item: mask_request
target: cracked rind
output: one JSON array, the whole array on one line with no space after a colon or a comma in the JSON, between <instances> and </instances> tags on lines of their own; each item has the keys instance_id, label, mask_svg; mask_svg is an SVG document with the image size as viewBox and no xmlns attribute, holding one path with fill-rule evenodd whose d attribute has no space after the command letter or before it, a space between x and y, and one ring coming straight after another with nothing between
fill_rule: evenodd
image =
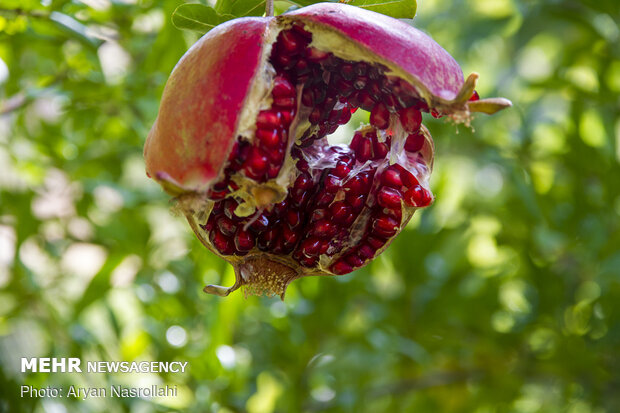
<instances>
[{"instance_id":1,"label":"cracked rind","mask_svg":"<svg viewBox=\"0 0 620 413\"><path fill-rule=\"evenodd\" d=\"M461 68L451 55L430 37L421 31L399 20L374 12L353 6L339 3L319 3L276 17L289 25L294 22L302 23L312 31L321 30L321 36L313 39L312 46L322 50L333 52L336 56L348 60L363 60L384 65L390 70L386 73L404 79L414 86L420 97L425 100L430 109L448 116L457 123L469 124L472 112L494 113L512 104L507 99L499 98L488 99L493 103L485 105L476 102L471 109L469 99L474 91L478 77L478 73L472 73L465 81Z\"/></svg>"},{"instance_id":2,"label":"cracked rind","mask_svg":"<svg viewBox=\"0 0 620 413\"><path fill-rule=\"evenodd\" d=\"M267 58L264 50L265 40L269 33L269 20L262 18L242 18L219 25L204 36L188 50L175 67L165 87L158 116L147 138L144 149L147 174L161 183L165 190L176 196L179 190L205 192L219 174L235 141L242 117L247 116L248 101L254 99L256 83L264 86L264 82L254 82L258 73L264 76L264 62Z\"/></svg>"},{"instance_id":3,"label":"cracked rind","mask_svg":"<svg viewBox=\"0 0 620 413\"><path fill-rule=\"evenodd\" d=\"M381 63L388 67L394 75L410 81L419 91L421 95L427 102L432 103L438 100L450 101L457 97L464 82L463 73L458 63L438 44L430 37L421 31L399 20L377 13L349 5L330 3L319 3L279 16L280 20L292 22L296 21L322 31L322 36L312 43L323 51L329 49L335 54L348 60L360 60L360 56L369 57L374 61Z\"/></svg>"},{"instance_id":4,"label":"cracked rind","mask_svg":"<svg viewBox=\"0 0 620 413\"><path fill-rule=\"evenodd\" d=\"M270 107L274 70L267 60L279 32L295 23L300 23L315 34L311 46L334 53L339 58L381 64L388 68L386 74L406 80L427 103L430 109L446 115L458 123L470 124L471 112L493 113L511 105L507 99L495 98L469 102L478 78L475 72L465 80L457 62L426 34L402 22L373 12L342 4L325 3L307 7L278 17L236 19L217 27L201 38L180 60L166 85L158 117L147 139L144 151L148 174L160 183L165 191L176 197L176 209L182 211L199 240L211 251L231 263L235 269L236 281L232 287L206 286L206 292L224 296L244 285L252 293L284 296L288 284L296 278L313 275L332 275L326 267L311 269L302 267L289 256L273 256L256 250L245 256L223 256L210 244L198 222L204 222L213 205L204 197L212 183L221 178L229 152L240 134L250 141L254 140L255 120L259 111ZM247 200L248 211L252 210L255 188L271 189L276 193L272 203L281 202L291 181L292 160L288 159L279 177L264 184L259 184L243 177L239 177L240 190L233 195ZM428 180L433 164L433 143L427 129L422 127L426 143L421 154L429 167L422 185L428 189ZM403 211L402 230L411 218L417 207ZM397 233L377 251L376 257L390 245ZM298 136L289 133L288 152ZM392 153L391 164L401 155ZM340 254L336 254L329 261L334 263Z\"/></svg>"}]
</instances>

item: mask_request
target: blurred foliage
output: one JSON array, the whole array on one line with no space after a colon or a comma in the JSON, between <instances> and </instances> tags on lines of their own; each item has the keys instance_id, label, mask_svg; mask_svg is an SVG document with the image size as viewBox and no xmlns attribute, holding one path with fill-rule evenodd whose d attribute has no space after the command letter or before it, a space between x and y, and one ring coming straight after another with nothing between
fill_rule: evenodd
<instances>
[{"instance_id":1,"label":"blurred foliage","mask_svg":"<svg viewBox=\"0 0 620 413\"><path fill-rule=\"evenodd\" d=\"M224 22L238 17L261 16L265 14L266 0L217 0L214 5L196 3L185 3L177 7L172 16L172 21L175 27L182 29L191 30L204 34L216 26ZM382 2L378 2L374 0L349 0L345 3L396 18L414 18L416 11L416 0L397 0ZM274 0L275 15L319 2L311 0Z\"/></svg>"},{"instance_id":2,"label":"blurred foliage","mask_svg":"<svg viewBox=\"0 0 620 413\"><path fill-rule=\"evenodd\" d=\"M616 0L421 0L414 24L429 33L469 71L481 73L480 96L508 96L516 106L493 117L479 116L473 124L475 131L426 118L438 146L432 185L438 200L415 218L389 249L369 267L339 278L307 278L292 283L284 303L275 298L246 298L239 292L225 299L201 293L204 283L233 284L232 268L202 248L182 219L169 214L167 196L143 173L142 144L155 117L165 81L177 60L198 36L174 28L170 17L181 1L145 0L1 0L0 5L0 398L0 411L58 412L151 411L223 412L543 412L596 413L620 411L620 60L619 37L620 3ZM84 360L189 360L188 373L143 376L92 374L20 374L19 358L32 357L80 357ZM102 386L139 382L179 385L179 397L168 399L20 399L18 386Z\"/></svg>"}]
</instances>

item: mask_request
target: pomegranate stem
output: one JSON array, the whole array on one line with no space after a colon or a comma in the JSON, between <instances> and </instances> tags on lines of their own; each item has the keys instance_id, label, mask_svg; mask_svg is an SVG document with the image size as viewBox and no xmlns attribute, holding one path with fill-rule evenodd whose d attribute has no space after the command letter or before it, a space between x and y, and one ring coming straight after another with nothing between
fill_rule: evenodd
<instances>
[{"instance_id":1,"label":"pomegranate stem","mask_svg":"<svg viewBox=\"0 0 620 413\"><path fill-rule=\"evenodd\" d=\"M274 0L266 0L266 8L265 15L268 17L270 17L274 15Z\"/></svg>"}]
</instances>

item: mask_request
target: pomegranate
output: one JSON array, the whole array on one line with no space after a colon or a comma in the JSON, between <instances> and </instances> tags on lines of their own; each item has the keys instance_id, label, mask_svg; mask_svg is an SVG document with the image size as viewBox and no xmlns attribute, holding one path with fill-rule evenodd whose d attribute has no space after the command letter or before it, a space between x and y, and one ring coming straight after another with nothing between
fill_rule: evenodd
<instances>
[{"instance_id":1,"label":"pomegranate","mask_svg":"<svg viewBox=\"0 0 620 413\"><path fill-rule=\"evenodd\" d=\"M218 26L199 40L179 61L166 85L158 117L145 143L146 172L176 198L178 206L203 245L235 266L236 282L231 288L209 285L204 291L224 296L244 285L247 293L283 295L291 280L310 275L344 275L365 265L382 253L417 210L434 202L428 181L433 165L434 145L428 130L422 123L422 111L450 118L456 122L468 124L473 111L492 113L511 104L503 98L479 99L474 89L478 75L472 73L466 81L457 62L427 35L400 21L355 7L336 3L321 3L275 17L237 19ZM357 129L348 145L331 145L326 137L348 121L358 108L369 112L370 124Z\"/></svg>"}]
</instances>

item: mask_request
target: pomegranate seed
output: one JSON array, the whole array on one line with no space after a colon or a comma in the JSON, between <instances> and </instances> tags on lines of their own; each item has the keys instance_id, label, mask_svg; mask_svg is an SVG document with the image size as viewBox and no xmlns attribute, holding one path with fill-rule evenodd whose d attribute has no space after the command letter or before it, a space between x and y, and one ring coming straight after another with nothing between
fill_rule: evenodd
<instances>
[{"instance_id":1,"label":"pomegranate seed","mask_svg":"<svg viewBox=\"0 0 620 413\"><path fill-rule=\"evenodd\" d=\"M384 246L385 242L384 240L379 239L372 236L368 236L366 240L371 247L374 248L375 251L378 250Z\"/></svg>"},{"instance_id":2,"label":"pomegranate seed","mask_svg":"<svg viewBox=\"0 0 620 413\"><path fill-rule=\"evenodd\" d=\"M344 223L351 214L351 207L346 205L343 201L339 201L334 203L330 207L330 211L333 221L339 223Z\"/></svg>"},{"instance_id":3,"label":"pomegranate seed","mask_svg":"<svg viewBox=\"0 0 620 413\"><path fill-rule=\"evenodd\" d=\"M361 133L362 132L357 131L354 135L349 146L352 150L356 152L362 140L364 139Z\"/></svg>"},{"instance_id":4,"label":"pomegranate seed","mask_svg":"<svg viewBox=\"0 0 620 413\"><path fill-rule=\"evenodd\" d=\"M305 205L308 200L310 195L307 192L303 191L297 191L292 195L292 199L296 207L300 208Z\"/></svg>"},{"instance_id":5,"label":"pomegranate seed","mask_svg":"<svg viewBox=\"0 0 620 413\"><path fill-rule=\"evenodd\" d=\"M314 96L313 89L309 88L304 88L303 93L302 91L302 96L301 100L302 104L308 107L313 107L314 105Z\"/></svg>"},{"instance_id":6,"label":"pomegranate seed","mask_svg":"<svg viewBox=\"0 0 620 413\"><path fill-rule=\"evenodd\" d=\"M419 185L412 188L405 193L404 198L405 202L410 206L421 207L425 207L429 205L432 201L432 197L429 191Z\"/></svg>"},{"instance_id":7,"label":"pomegranate seed","mask_svg":"<svg viewBox=\"0 0 620 413\"><path fill-rule=\"evenodd\" d=\"M361 90L365 88L368 81L368 77L364 76L358 76L353 82L353 87L358 90Z\"/></svg>"},{"instance_id":8,"label":"pomegranate seed","mask_svg":"<svg viewBox=\"0 0 620 413\"><path fill-rule=\"evenodd\" d=\"M286 220L288 224L291 228L294 228L298 226L301 222L301 217L299 212L294 210L290 209L286 211Z\"/></svg>"},{"instance_id":9,"label":"pomegranate seed","mask_svg":"<svg viewBox=\"0 0 620 413\"><path fill-rule=\"evenodd\" d=\"M320 238L329 238L335 236L336 229L334 225L330 222L326 220L322 220L315 223L313 227L310 231L310 235Z\"/></svg>"},{"instance_id":10,"label":"pomegranate seed","mask_svg":"<svg viewBox=\"0 0 620 413\"><path fill-rule=\"evenodd\" d=\"M342 260L338 261L330 267L331 272L337 275L342 275L347 274L353 271L353 269L349 264Z\"/></svg>"},{"instance_id":11,"label":"pomegranate seed","mask_svg":"<svg viewBox=\"0 0 620 413\"><path fill-rule=\"evenodd\" d=\"M384 186L379 191L377 194L377 202L381 207L392 209L401 206L402 194L396 189Z\"/></svg>"},{"instance_id":12,"label":"pomegranate seed","mask_svg":"<svg viewBox=\"0 0 620 413\"><path fill-rule=\"evenodd\" d=\"M318 261L318 258L316 257L301 257L301 258L297 260L301 263L300 264L306 267L314 267Z\"/></svg>"},{"instance_id":13,"label":"pomegranate seed","mask_svg":"<svg viewBox=\"0 0 620 413\"><path fill-rule=\"evenodd\" d=\"M230 255L234 252L234 248L232 243L230 239L223 234L217 231L211 232L212 236L211 241L213 245L221 254L226 255Z\"/></svg>"},{"instance_id":14,"label":"pomegranate seed","mask_svg":"<svg viewBox=\"0 0 620 413\"><path fill-rule=\"evenodd\" d=\"M365 197L354 193L349 193L351 194L347 194L345 198L347 202L352 208L354 211L359 212L363 208L365 201Z\"/></svg>"},{"instance_id":15,"label":"pomegranate seed","mask_svg":"<svg viewBox=\"0 0 620 413\"><path fill-rule=\"evenodd\" d=\"M477 91L474 90L473 94L472 95L469 99L469 101L476 101L480 99L480 97Z\"/></svg>"},{"instance_id":16,"label":"pomegranate seed","mask_svg":"<svg viewBox=\"0 0 620 413\"><path fill-rule=\"evenodd\" d=\"M330 242L329 240L325 240L321 242L319 250L319 254L325 254L329 248L330 244Z\"/></svg>"},{"instance_id":17,"label":"pomegranate seed","mask_svg":"<svg viewBox=\"0 0 620 413\"><path fill-rule=\"evenodd\" d=\"M304 29L301 25L297 24L296 24L292 26L292 30L293 30L302 37L309 42L312 38L312 34Z\"/></svg>"},{"instance_id":18,"label":"pomegranate seed","mask_svg":"<svg viewBox=\"0 0 620 413\"><path fill-rule=\"evenodd\" d=\"M295 97L277 97L275 98L274 99L274 106L276 106L280 108L294 108L296 103L296 101Z\"/></svg>"},{"instance_id":19,"label":"pomegranate seed","mask_svg":"<svg viewBox=\"0 0 620 413\"><path fill-rule=\"evenodd\" d=\"M388 69L383 66L371 66L369 72L369 76L370 78L375 80L380 78L384 79L386 78L382 78L383 75L386 69L387 70Z\"/></svg>"},{"instance_id":20,"label":"pomegranate seed","mask_svg":"<svg viewBox=\"0 0 620 413\"><path fill-rule=\"evenodd\" d=\"M256 231L259 232L263 231L269 227L269 221L268 217L264 214L262 214L257 218L250 224L250 228L251 228Z\"/></svg>"},{"instance_id":21,"label":"pomegranate seed","mask_svg":"<svg viewBox=\"0 0 620 413\"><path fill-rule=\"evenodd\" d=\"M235 232L236 228L236 224L230 219L225 216L222 216L218 219L217 224L218 228L222 233L223 234L227 236L232 236Z\"/></svg>"},{"instance_id":22,"label":"pomegranate seed","mask_svg":"<svg viewBox=\"0 0 620 413\"><path fill-rule=\"evenodd\" d=\"M268 158L271 162L275 164L280 165L284 159L284 154L285 156L284 150L279 147L275 149L268 149L266 152Z\"/></svg>"},{"instance_id":23,"label":"pomegranate seed","mask_svg":"<svg viewBox=\"0 0 620 413\"><path fill-rule=\"evenodd\" d=\"M292 53L301 50L304 46L304 39L295 32L291 30L288 30L281 32L278 41L278 45L283 47L287 52Z\"/></svg>"},{"instance_id":24,"label":"pomegranate seed","mask_svg":"<svg viewBox=\"0 0 620 413\"><path fill-rule=\"evenodd\" d=\"M276 76L274 79L274 84L272 94L275 98L287 98L294 97L296 93L294 87L289 80L282 76Z\"/></svg>"},{"instance_id":25,"label":"pomegranate seed","mask_svg":"<svg viewBox=\"0 0 620 413\"><path fill-rule=\"evenodd\" d=\"M343 110L340 119L336 122L341 125L347 124L350 121L351 117L351 111L347 109L345 110Z\"/></svg>"},{"instance_id":26,"label":"pomegranate seed","mask_svg":"<svg viewBox=\"0 0 620 413\"><path fill-rule=\"evenodd\" d=\"M365 162L370 159L371 159L372 155L372 143L370 139L363 137L359 142L356 152L357 157L360 162Z\"/></svg>"},{"instance_id":27,"label":"pomegranate seed","mask_svg":"<svg viewBox=\"0 0 620 413\"><path fill-rule=\"evenodd\" d=\"M234 239L237 250L242 251L248 251L252 249L255 245L255 241L253 236L250 232L243 229L243 227L237 228L237 232Z\"/></svg>"},{"instance_id":28,"label":"pomegranate seed","mask_svg":"<svg viewBox=\"0 0 620 413\"><path fill-rule=\"evenodd\" d=\"M379 129L386 129L389 124L389 112L386 106L382 103L378 103L372 110L370 116L370 123Z\"/></svg>"},{"instance_id":29,"label":"pomegranate seed","mask_svg":"<svg viewBox=\"0 0 620 413\"><path fill-rule=\"evenodd\" d=\"M400 223L392 217L385 215L383 215L374 220L373 225L374 233L380 236L391 237L396 234Z\"/></svg>"},{"instance_id":30,"label":"pomegranate seed","mask_svg":"<svg viewBox=\"0 0 620 413\"><path fill-rule=\"evenodd\" d=\"M278 228L271 228L260 234L257 242L257 246L260 250L265 251L270 250L275 243L276 239L278 235Z\"/></svg>"},{"instance_id":31,"label":"pomegranate seed","mask_svg":"<svg viewBox=\"0 0 620 413\"><path fill-rule=\"evenodd\" d=\"M332 87L336 89L341 96L347 97L353 93L354 89L353 83L349 80L346 80L338 76L334 76L332 83Z\"/></svg>"},{"instance_id":32,"label":"pomegranate seed","mask_svg":"<svg viewBox=\"0 0 620 413\"><path fill-rule=\"evenodd\" d=\"M312 111L309 116L309 122L314 125L318 124L321 120L323 113L320 107L315 107Z\"/></svg>"},{"instance_id":33,"label":"pomegranate seed","mask_svg":"<svg viewBox=\"0 0 620 413\"><path fill-rule=\"evenodd\" d=\"M409 152L415 152L419 151L423 147L425 139L423 134L419 133L414 133L416 134L411 134L408 136L404 146L404 149Z\"/></svg>"},{"instance_id":34,"label":"pomegranate seed","mask_svg":"<svg viewBox=\"0 0 620 413\"><path fill-rule=\"evenodd\" d=\"M325 218L326 216L326 210L323 208L317 208L319 209L315 209L312 213L310 220L311 223L316 222Z\"/></svg>"},{"instance_id":35,"label":"pomegranate seed","mask_svg":"<svg viewBox=\"0 0 620 413\"><path fill-rule=\"evenodd\" d=\"M324 184L324 186L325 190L329 193L334 193L338 191L341 187L341 180L336 177L336 176L329 174L325 177Z\"/></svg>"},{"instance_id":36,"label":"pomegranate seed","mask_svg":"<svg viewBox=\"0 0 620 413\"><path fill-rule=\"evenodd\" d=\"M267 157L263 153L261 149L257 147L253 147L248 159L247 158L245 166L246 174L249 172L249 176L253 178L260 175L265 172L268 162Z\"/></svg>"},{"instance_id":37,"label":"pomegranate seed","mask_svg":"<svg viewBox=\"0 0 620 413\"><path fill-rule=\"evenodd\" d=\"M363 266L364 263L362 259L355 255L351 254L347 256L346 261L354 268L358 268L362 266Z\"/></svg>"},{"instance_id":38,"label":"pomegranate seed","mask_svg":"<svg viewBox=\"0 0 620 413\"><path fill-rule=\"evenodd\" d=\"M296 61L290 56L286 54L282 53L279 53L275 55L275 62L280 66L285 69L289 68L295 65Z\"/></svg>"},{"instance_id":39,"label":"pomegranate seed","mask_svg":"<svg viewBox=\"0 0 620 413\"><path fill-rule=\"evenodd\" d=\"M280 142L280 137L277 129L271 129L271 130L259 128L256 132L256 137L260 140L262 144L270 148L274 148L279 146Z\"/></svg>"},{"instance_id":40,"label":"pomegranate seed","mask_svg":"<svg viewBox=\"0 0 620 413\"><path fill-rule=\"evenodd\" d=\"M250 143L246 141L241 141L239 147L238 155L237 156L233 161L234 165L231 165L237 167L237 171L242 165L246 161L251 149Z\"/></svg>"},{"instance_id":41,"label":"pomegranate seed","mask_svg":"<svg viewBox=\"0 0 620 413\"><path fill-rule=\"evenodd\" d=\"M415 132L420 128L422 120L422 115L416 108L410 107L411 108L404 109L398 112L401 123L405 131L411 132Z\"/></svg>"},{"instance_id":42,"label":"pomegranate seed","mask_svg":"<svg viewBox=\"0 0 620 413\"><path fill-rule=\"evenodd\" d=\"M273 212L278 215L280 215L286 211L289 205L289 204L286 199L283 201L274 205L273 208Z\"/></svg>"},{"instance_id":43,"label":"pomegranate seed","mask_svg":"<svg viewBox=\"0 0 620 413\"><path fill-rule=\"evenodd\" d=\"M209 218L207 222L203 225L204 224L199 224L199 225L203 230L207 232L210 232L214 229L215 225L215 218L214 220L215 215L212 214Z\"/></svg>"},{"instance_id":44,"label":"pomegranate seed","mask_svg":"<svg viewBox=\"0 0 620 413\"><path fill-rule=\"evenodd\" d=\"M327 59L327 58L332 54L327 52L321 51L313 47L310 47L306 49L306 56L308 60L312 62L317 63L321 62Z\"/></svg>"},{"instance_id":45,"label":"pomegranate seed","mask_svg":"<svg viewBox=\"0 0 620 413\"><path fill-rule=\"evenodd\" d=\"M228 162L232 162L236 160L239 157L240 147L239 141L235 141L235 142L228 157Z\"/></svg>"},{"instance_id":46,"label":"pomegranate seed","mask_svg":"<svg viewBox=\"0 0 620 413\"><path fill-rule=\"evenodd\" d=\"M352 64L348 63L347 64L343 64L340 68L340 72L345 79L348 80L352 80L355 76L354 66Z\"/></svg>"},{"instance_id":47,"label":"pomegranate seed","mask_svg":"<svg viewBox=\"0 0 620 413\"><path fill-rule=\"evenodd\" d=\"M341 116L342 112L341 110L332 110L329 114L328 119L328 123L333 124L337 124Z\"/></svg>"},{"instance_id":48,"label":"pomegranate seed","mask_svg":"<svg viewBox=\"0 0 620 413\"><path fill-rule=\"evenodd\" d=\"M281 116L279 112L271 110L266 110L260 112L257 117L256 124L258 128L268 129L272 129L276 128L280 126L280 120Z\"/></svg>"},{"instance_id":49,"label":"pomegranate seed","mask_svg":"<svg viewBox=\"0 0 620 413\"><path fill-rule=\"evenodd\" d=\"M360 246L359 251L360 256L367 260L373 258L375 254L375 250L369 245L368 244L364 244Z\"/></svg>"},{"instance_id":50,"label":"pomegranate seed","mask_svg":"<svg viewBox=\"0 0 620 413\"><path fill-rule=\"evenodd\" d=\"M363 62L360 62L355 65L355 73L360 76L364 75L366 74L368 70L368 66L367 64Z\"/></svg>"},{"instance_id":51,"label":"pomegranate seed","mask_svg":"<svg viewBox=\"0 0 620 413\"><path fill-rule=\"evenodd\" d=\"M295 245L299 239L299 234L288 227L289 226L284 225L282 231L282 235L283 243L285 247L291 247Z\"/></svg>"},{"instance_id":52,"label":"pomegranate seed","mask_svg":"<svg viewBox=\"0 0 620 413\"><path fill-rule=\"evenodd\" d=\"M333 201L335 197L335 193L322 192L316 199L316 205L319 207L324 207L329 205Z\"/></svg>"},{"instance_id":53,"label":"pomegranate seed","mask_svg":"<svg viewBox=\"0 0 620 413\"><path fill-rule=\"evenodd\" d=\"M373 142L373 152L374 154L373 159L377 160L384 159L387 155L389 152L390 147L388 143L386 142L380 142L376 139L374 139Z\"/></svg>"},{"instance_id":54,"label":"pomegranate seed","mask_svg":"<svg viewBox=\"0 0 620 413\"><path fill-rule=\"evenodd\" d=\"M280 171L281 167L280 165L274 165L272 164L268 166L266 174L268 180L269 179L275 179L278 175Z\"/></svg>"},{"instance_id":55,"label":"pomegranate seed","mask_svg":"<svg viewBox=\"0 0 620 413\"><path fill-rule=\"evenodd\" d=\"M385 94L383 98L383 102L385 103L388 108L397 108L401 106L397 99L391 94Z\"/></svg>"},{"instance_id":56,"label":"pomegranate seed","mask_svg":"<svg viewBox=\"0 0 620 413\"><path fill-rule=\"evenodd\" d=\"M312 186L312 181L310 177L306 174L302 172L297 178L294 184L294 188L297 189L303 190L308 189ZM301 161L297 163L299 168L299 164L303 161Z\"/></svg>"},{"instance_id":57,"label":"pomegranate seed","mask_svg":"<svg viewBox=\"0 0 620 413\"><path fill-rule=\"evenodd\" d=\"M214 200L220 200L224 199L229 192L227 189L226 189L219 191L214 190L216 189L212 189L208 191L207 196L209 199Z\"/></svg>"},{"instance_id":58,"label":"pomegranate seed","mask_svg":"<svg viewBox=\"0 0 620 413\"><path fill-rule=\"evenodd\" d=\"M321 241L317 238L311 237L302 241L301 246L301 251L304 255L308 257L312 257L318 255L320 247Z\"/></svg>"},{"instance_id":59,"label":"pomegranate seed","mask_svg":"<svg viewBox=\"0 0 620 413\"><path fill-rule=\"evenodd\" d=\"M389 208L383 209L383 212L397 220L399 222L401 222L402 218L402 212L400 204L398 207L393 208Z\"/></svg>"},{"instance_id":60,"label":"pomegranate seed","mask_svg":"<svg viewBox=\"0 0 620 413\"><path fill-rule=\"evenodd\" d=\"M414 177L412 173L406 170L405 168L398 164L393 165L400 171L401 181L402 179L403 184L405 187L410 188L414 186L419 184L418 180Z\"/></svg>"},{"instance_id":61,"label":"pomegranate seed","mask_svg":"<svg viewBox=\"0 0 620 413\"><path fill-rule=\"evenodd\" d=\"M351 170L349 166L345 162L341 161L339 161L333 171L331 172L339 178L344 178L349 174Z\"/></svg>"},{"instance_id":62,"label":"pomegranate seed","mask_svg":"<svg viewBox=\"0 0 620 413\"><path fill-rule=\"evenodd\" d=\"M298 60L295 66L295 70L298 75L308 73L309 71L309 65L307 61L303 59L299 59L301 60Z\"/></svg>"},{"instance_id":63,"label":"pomegranate seed","mask_svg":"<svg viewBox=\"0 0 620 413\"><path fill-rule=\"evenodd\" d=\"M238 205L237 201L231 198L229 198L224 201L224 211L225 215L230 219L237 220L240 218L236 215L235 216L235 211Z\"/></svg>"},{"instance_id":64,"label":"pomegranate seed","mask_svg":"<svg viewBox=\"0 0 620 413\"><path fill-rule=\"evenodd\" d=\"M285 110L280 112L281 117L282 121L282 125L283 127L287 127L290 125L295 114L295 110L294 109L292 110Z\"/></svg>"},{"instance_id":65,"label":"pomegranate seed","mask_svg":"<svg viewBox=\"0 0 620 413\"><path fill-rule=\"evenodd\" d=\"M345 186L345 191L347 190L355 194L365 194L368 192L370 181L368 175L364 173L359 174L354 176L349 180Z\"/></svg>"}]
</instances>

